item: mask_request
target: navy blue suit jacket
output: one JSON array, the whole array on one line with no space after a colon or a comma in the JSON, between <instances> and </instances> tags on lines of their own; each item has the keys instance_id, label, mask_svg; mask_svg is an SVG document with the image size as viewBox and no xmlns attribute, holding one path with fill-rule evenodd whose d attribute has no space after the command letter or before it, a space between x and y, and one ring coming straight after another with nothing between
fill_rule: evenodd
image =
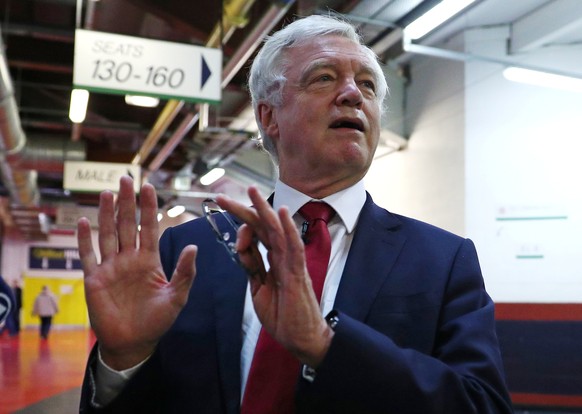
<instances>
[{"instance_id":1,"label":"navy blue suit jacket","mask_svg":"<svg viewBox=\"0 0 582 414\"><path fill-rule=\"evenodd\" d=\"M298 377L296 396L299 413L363 413L430 414L511 413L512 409L505 386L502 365L495 332L494 305L485 290L475 249L471 241L418 221L390 213L374 204L369 194L359 219L334 306L340 317L331 346L312 384ZM200 218L168 230L161 237L160 248L165 274L171 275L180 252L188 244L198 244L197 275L187 305L172 328L164 337L155 353L104 412L215 413L238 413L240 398L241 325L247 279L244 273L219 245L205 220ZM91 378L86 377L81 406L85 413L93 411L89 402ZM88 364L94 364L94 353Z\"/></svg>"}]
</instances>

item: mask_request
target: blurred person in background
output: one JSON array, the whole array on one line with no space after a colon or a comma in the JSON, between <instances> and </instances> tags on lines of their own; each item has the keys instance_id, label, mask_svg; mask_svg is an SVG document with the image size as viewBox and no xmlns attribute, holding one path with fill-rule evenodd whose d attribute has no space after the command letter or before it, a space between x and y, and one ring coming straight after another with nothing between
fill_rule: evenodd
<instances>
[{"instance_id":1,"label":"blurred person in background","mask_svg":"<svg viewBox=\"0 0 582 414\"><path fill-rule=\"evenodd\" d=\"M20 314L22 307L22 289L19 280L13 278L12 286L15 302L15 307L13 317L15 325L14 330L15 328L15 334L19 333L21 329Z\"/></svg>"},{"instance_id":2,"label":"blurred person in background","mask_svg":"<svg viewBox=\"0 0 582 414\"><path fill-rule=\"evenodd\" d=\"M45 285L35 299L33 307L32 315L40 317L40 335L42 339L47 339L52 325L52 319L59 311L57 299L55 295L51 292L49 288Z\"/></svg>"}]
</instances>

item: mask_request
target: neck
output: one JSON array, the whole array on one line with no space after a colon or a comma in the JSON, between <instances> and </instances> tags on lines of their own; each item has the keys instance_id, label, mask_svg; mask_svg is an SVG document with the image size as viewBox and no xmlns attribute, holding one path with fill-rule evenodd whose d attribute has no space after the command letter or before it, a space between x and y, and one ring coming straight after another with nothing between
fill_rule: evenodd
<instances>
[{"instance_id":1,"label":"neck","mask_svg":"<svg viewBox=\"0 0 582 414\"><path fill-rule=\"evenodd\" d=\"M291 179L281 174L279 178L281 182L314 199L322 199L352 186L363 178L364 174L357 176L352 176L341 179L332 180L307 178L303 178Z\"/></svg>"}]
</instances>

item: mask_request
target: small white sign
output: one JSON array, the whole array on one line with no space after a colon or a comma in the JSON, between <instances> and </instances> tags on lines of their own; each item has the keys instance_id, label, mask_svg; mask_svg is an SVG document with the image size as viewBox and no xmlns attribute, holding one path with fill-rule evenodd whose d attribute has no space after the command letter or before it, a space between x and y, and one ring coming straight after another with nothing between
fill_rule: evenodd
<instances>
[{"instance_id":1,"label":"small white sign","mask_svg":"<svg viewBox=\"0 0 582 414\"><path fill-rule=\"evenodd\" d=\"M75 227L80 217L86 217L89 221L92 227L96 228L98 225L98 208L94 207L87 207L72 205L62 205L57 207L56 211L55 224L59 226L70 227Z\"/></svg>"},{"instance_id":2,"label":"small white sign","mask_svg":"<svg viewBox=\"0 0 582 414\"><path fill-rule=\"evenodd\" d=\"M155 96L165 99L174 99L198 102L218 103L221 99L222 50L198 46L81 29L76 29L75 35L73 84L75 88L86 89L91 91L116 94L131 94Z\"/></svg>"},{"instance_id":3,"label":"small white sign","mask_svg":"<svg viewBox=\"0 0 582 414\"><path fill-rule=\"evenodd\" d=\"M119 183L120 177L126 175L132 177L134 181L134 191L139 192L141 185L141 169L139 165L115 163L87 162L76 161L65 161L64 170L63 187L68 190L86 192L100 192L105 190L109 190L115 192L119 192Z\"/></svg>"}]
</instances>

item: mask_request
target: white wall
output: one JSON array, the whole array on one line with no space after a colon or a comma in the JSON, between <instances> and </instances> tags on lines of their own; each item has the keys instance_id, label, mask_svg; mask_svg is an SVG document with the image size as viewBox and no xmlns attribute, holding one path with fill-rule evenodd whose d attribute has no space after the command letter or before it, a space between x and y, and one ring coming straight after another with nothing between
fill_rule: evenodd
<instances>
[{"instance_id":1,"label":"white wall","mask_svg":"<svg viewBox=\"0 0 582 414\"><path fill-rule=\"evenodd\" d=\"M376 202L391 211L425 221L458 234L465 234L464 207L464 68L462 63L448 60L421 57L413 58L405 105L405 122L409 137L409 143L406 149L375 160L366 178L366 187ZM457 40L445 46L456 49L461 46Z\"/></svg>"},{"instance_id":2,"label":"white wall","mask_svg":"<svg viewBox=\"0 0 582 414\"><path fill-rule=\"evenodd\" d=\"M411 78L407 93L406 114L410 135L409 148L375 161L366 180L367 187L377 202L393 211L421 219L472 239L476 243L487 287L494 300L501 302L582 303L582 184L582 94L508 82L502 75L503 66L476 59L467 63L417 56L411 62ZM506 56L507 43L510 33L506 26L467 31L441 47L499 59L513 59L522 63L579 73L582 62L582 45L557 46L513 56Z\"/></svg>"},{"instance_id":3,"label":"white wall","mask_svg":"<svg viewBox=\"0 0 582 414\"><path fill-rule=\"evenodd\" d=\"M467 234L478 243L483 268L490 293L497 300L503 302L582 302L582 242L579 236L582 232L582 164L579 157L582 152L582 94L525 85L504 80L501 66L472 61L466 67L466 210ZM579 71L582 60L582 45L562 47L551 47L514 57L525 64ZM509 32L502 27L466 32L467 52L505 59L506 42Z\"/></svg>"},{"instance_id":4,"label":"white wall","mask_svg":"<svg viewBox=\"0 0 582 414\"><path fill-rule=\"evenodd\" d=\"M13 231L9 230L5 234L2 243L2 249L1 274L8 282L19 279L25 274L29 276L40 277L51 277L82 278L82 272L78 270L32 270L28 268L29 260L29 247L77 248L76 237L67 235L51 235L47 241L42 241L29 242L23 239L20 235Z\"/></svg>"}]
</instances>

